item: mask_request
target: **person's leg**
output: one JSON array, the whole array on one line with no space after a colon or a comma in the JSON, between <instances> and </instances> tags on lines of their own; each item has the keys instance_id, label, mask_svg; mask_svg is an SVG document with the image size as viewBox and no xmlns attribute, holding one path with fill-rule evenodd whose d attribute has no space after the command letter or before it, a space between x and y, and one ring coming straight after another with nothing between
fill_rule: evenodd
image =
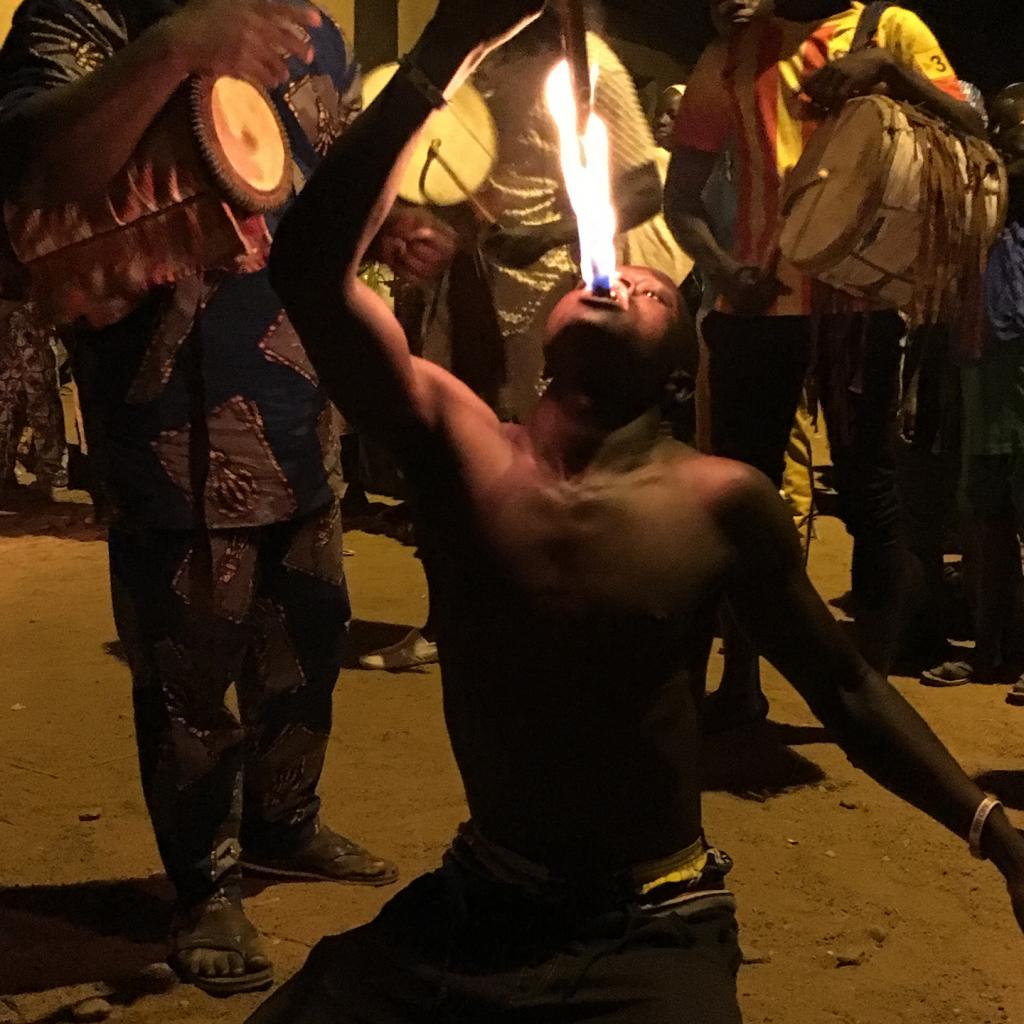
<instances>
[{"instance_id":1,"label":"person's leg","mask_svg":"<svg viewBox=\"0 0 1024 1024\"><path fill-rule=\"evenodd\" d=\"M746 318L710 313L702 323L708 354L712 450L715 455L736 459L759 469L781 488L785 453L791 434L810 359L810 324L806 317L768 317ZM761 692L758 653L735 621L727 604L721 613L726 663L719 691L706 702L703 715L705 732L715 732L764 719L768 706Z\"/></svg>"},{"instance_id":2,"label":"person's leg","mask_svg":"<svg viewBox=\"0 0 1024 1024\"><path fill-rule=\"evenodd\" d=\"M783 498L791 512L795 526L800 537L805 559L808 557L812 537L814 504L814 470L812 445L813 417L808 405L807 393L805 388L801 394L798 408L785 453L785 465L781 489Z\"/></svg>"},{"instance_id":3,"label":"person's leg","mask_svg":"<svg viewBox=\"0 0 1024 1024\"><path fill-rule=\"evenodd\" d=\"M362 927L319 941L304 966L248 1019L245 1024L434 1024L452 1018L437 1016L445 985L445 966L450 954L454 923L441 872L419 878L388 903L374 921Z\"/></svg>"},{"instance_id":4,"label":"person's leg","mask_svg":"<svg viewBox=\"0 0 1024 1024\"><path fill-rule=\"evenodd\" d=\"M908 555L907 605L900 660L902 664L916 665L915 671L941 661L946 652L949 620L945 562L946 544L953 524L957 522L956 503L960 459L958 453L923 450L903 441L897 441L897 479L900 501L902 530Z\"/></svg>"},{"instance_id":5,"label":"person's leg","mask_svg":"<svg viewBox=\"0 0 1024 1024\"><path fill-rule=\"evenodd\" d=\"M729 893L700 897L674 911L652 911L635 908L602 914L563 924L556 922L546 928L550 948L532 953L512 976L515 986L507 1014L466 1013L456 1019L470 1021L506 1019L511 1024L549 1024L553 1021L599 1021L603 1024L742 1024L735 983L741 960L734 903ZM497 971L480 986L496 1005L511 971ZM487 1011L488 1003L478 997L470 1008Z\"/></svg>"},{"instance_id":6,"label":"person's leg","mask_svg":"<svg viewBox=\"0 0 1024 1024\"><path fill-rule=\"evenodd\" d=\"M26 331L23 365L27 424L31 428L37 458L35 472L38 486L49 489L67 487L65 432L55 353L53 348L50 332L32 325Z\"/></svg>"},{"instance_id":7,"label":"person's leg","mask_svg":"<svg viewBox=\"0 0 1024 1024\"><path fill-rule=\"evenodd\" d=\"M1014 551L1009 560L1008 573L1014 577L1013 592L1006 620L1006 627L1003 638L1004 650L1016 673L1022 670L1021 641L1024 636L1024 573L1021 561L1021 545L1024 541L1024 455L1017 453L1011 457L1011 478L1010 483L1015 523ZM1017 679L1007 697L1007 702L1015 706L1024 706L1024 674Z\"/></svg>"},{"instance_id":8,"label":"person's leg","mask_svg":"<svg viewBox=\"0 0 1024 1024\"><path fill-rule=\"evenodd\" d=\"M359 434L347 433L340 438L340 457L342 473L346 488L341 504L345 516L357 516L366 514L371 508L362 477L361 464L361 444Z\"/></svg>"},{"instance_id":9,"label":"person's leg","mask_svg":"<svg viewBox=\"0 0 1024 1024\"><path fill-rule=\"evenodd\" d=\"M862 653L873 667L887 675L900 630L906 554L902 539L895 462L895 421L901 339L904 332L902 320L894 312L823 324L819 358L820 392L828 429L841 515L854 541L852 590L857 612L857 634ZM861 360L848 357L860 350Z\"/></svg>"},{"instance_id":10,"label":"person's leg","mask_svg":"<svg viewBox=\"0 0 1024 1024\"><path fill-rule=\"evenodd\" d=\"M21 383L20 360L17 356L11 339L7 334L7 323L0 327L4 333L0 335L0 493L7 486L15 484L15 470L18 442L16 426L17 420L17 407L22 390Z\"/></svg>"},{"instance_id":11,"label":"person's leg","mask_svg":"<svg viewBox=\"0 0 1024 1024\"><path fill-rule=\"evenodd\" d=\"M137 740L143 788L161 856L178 898L172 937L173 961L185 978L209 991L228 993L267 986L272 974L255 931L241 912L238 832L241 802L242 728L225 705L225 693L239 672L248 640L247 628L253 547L247 531L233 531L213 537L198 532L171 532L113 526L109 534L112 595L116 626L132 671Z\"/></svg>"},{"instance_id":12,"label":"person's leg","mask_svg":"<svg viewBox=\"0 0 1024 1024\"><path fill-rule=\"evenodd\" d=\"M318 788L332 725L332 696L341 666L343 646L351 611L344 572L341 518L337 504L302 521L264 528L258 558L253 623L256 636L238 680L239 702L245 730L244 802L242 836L245 865L267 873L299 877L326 878L358 884L383 885L395 881L398 869L321 824Z\"/></svg>"},{"instance_id":13,"label":"person's leg","mask_svg":"<svg viewBox=\"0 0 1024 1024\"><path fill-rule=\"evenodd\" d=\"M433 555L422 542L417 551L426 577L428 609L424 624L421 628L413 628L395 643L361 656L359 660L361 668L378 671L401 672L417 670L429 665L438 663L437 628L431 581L432 576L431 567Z\"/></svg>"}]
</instances>

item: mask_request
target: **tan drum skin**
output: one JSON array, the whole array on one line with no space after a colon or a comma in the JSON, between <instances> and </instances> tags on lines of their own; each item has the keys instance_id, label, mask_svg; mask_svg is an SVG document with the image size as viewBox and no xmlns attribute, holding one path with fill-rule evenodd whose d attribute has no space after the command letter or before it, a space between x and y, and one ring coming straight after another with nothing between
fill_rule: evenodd
<instances>
[{"instance_id":1,"label":"tan drum skin","mask_svg":"<svg viewBox=\"0 0 1024 1024\"><path fill-rule=\"evenodd\" d=\"M922 294L944 284L931 279L936 273L936 259L923 259L931 219L939 215L926 201L924 144L902 105L884 96L872 95L849 101L838 116L819 127L787 182L779 247L784 258L813 278L881 307L911 310ZM949 148L958 173L956 202L968 229L984 234L978 241L986 252L1001 228L1006 215L1007 185L1005 168L994 149L982 143L984 167L977 160L969 167L966 149L951 131L930 135ZM948 282L957 271L956 253L947 253L938 263L938 273ZM979 186L984 192L984 216L978 219L973 212Z\"/></svg>"}]
</instances>

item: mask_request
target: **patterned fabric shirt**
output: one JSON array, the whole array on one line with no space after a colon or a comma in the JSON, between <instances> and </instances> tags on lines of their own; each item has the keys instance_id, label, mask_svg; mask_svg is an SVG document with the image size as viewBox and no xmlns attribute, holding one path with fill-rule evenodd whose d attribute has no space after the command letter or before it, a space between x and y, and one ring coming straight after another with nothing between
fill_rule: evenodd
<instances>
[{"instance_id":1,"label":"patterned fabric shirt","mask_svg":"<svg viewBox=\"0 0 1024 1024\"><path fill-rule=\"evenodd\" d=\"M337 419L264 271L243 275L208 275L153 290L141 306L124 320L101 331L75 330L76 359L91 450L97 453L115 516L148 526L173 529L246 527L290 520L322 508L330 501L339 477ZM0 119L16 118L25 102L38 93L82 79L127 45L163 12L174 8L167 0L25 0L16 13L14 26L0 54ZM359 110L361 89L359 72L340 29L324 14L321 27L309 30L316 56L312 65L291 61L292 79L271 94L291 139L296 190ZM272 233L280 214L267 218Z\"/></svg>"},{"instance_id":2,"label":"patterned fabric shirt","mask_svg":"<svg viewBox=\"0 0 1024 1024\"><path fill-rule=\"evenodd\" d=\"M781 200L787 175L795 167L818 123L802 84L819 69L849 53L865 5L858 2L834 16L815 22L796 22L773 16L759 19L729 39L712 42L696 66L681 105L675 129L674 145L713 153L723 152L735 138L737 153L739 206L734 254L742 263L768 269L776 255ZM914 13L894 6L884 13L876 40L905 65L922 73L942 90L959 100L965 99L951 65L930 30ZM767 313L774 315L802 315L812 312L811 280L781 259L776 275L789 290ZM718 308L728 309L722 299Z\"/></svg>"}]
</instances>

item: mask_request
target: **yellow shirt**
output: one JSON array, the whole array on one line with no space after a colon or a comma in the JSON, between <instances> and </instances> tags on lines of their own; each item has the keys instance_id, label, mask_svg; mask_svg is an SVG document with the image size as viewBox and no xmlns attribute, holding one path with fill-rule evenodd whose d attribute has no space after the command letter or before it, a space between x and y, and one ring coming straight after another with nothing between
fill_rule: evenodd
<instances>
[{"instance_id":1,"label":"yellow shirt","mask_svg":"<svg viewBox=\"0 0 1024 1024\"><path fill-rule=\"evenodd\" d=\"M776 258L781 203L786 177L799 160L808 141L820 123L802 86L814 72L849 53L865 4L857 2L844 11L816 22L797 22L775 17L759 19L730 39L716 41L703 54L692 75L675 125L674 146L720 153L735 138L737 153L738 214L734 256L744 264L768 269ZM906 66L922 73L940 88L961 101L965 99L955 73L932 32L916 14L896 6L885 11L876 40ZM787 290L767 313L771 315L805 315L811 312L811 279L781 259L776 274ZM729 309L723 299L718 308Z\"/></svg>"}]
</instances>

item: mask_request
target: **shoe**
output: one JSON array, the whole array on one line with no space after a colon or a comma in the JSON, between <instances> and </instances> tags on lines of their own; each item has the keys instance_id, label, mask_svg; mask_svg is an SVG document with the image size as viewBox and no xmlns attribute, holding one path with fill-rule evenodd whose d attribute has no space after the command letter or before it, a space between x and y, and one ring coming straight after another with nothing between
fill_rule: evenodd
<instances>
[{"instance_id":1,"label":"shoe","mask_svg":"<svg viewBox=\"0 0 1024 1024\"><path fill-rule=\"evenodd\" d=\"M939 688L948 688L971 684L996 685L1004 684L1015 678L1005 663L986 669L973 667L970 663L963 661L955 661L942 664L935 668L922 673L920 681L924 685Z\"/></svg>"},{"instance_id":2,"label":"shoe","mask_svg":"<svg viewBox=\"0 0 1024 1024\"><path fill-rule=\"evenodd\" d=\"M273 968L264 951L257 931L246 918L238 896L220 891L208 899L186 910L179 910L172 926L170 963L182 979L208 994L220 997L263 990L270 987L273 981Z\"/></svg>"},{"instance_id":3,"label":"shoe","mask_svg":"<svg viewBox=\"0 0 1024 1024\"><path fill-rule=\"evenodd\" d=\"M937 688L951 688L965 685L974 682L974 674L972 666L964 661L953 661L944 663L932 669L921 672L920 681L922 685Z\"/></svg>"},{"instance_id":4,"label":"shoe","mask_svg":"<svg viewBox=\"0 0 1024 1024\"><path fill-rule=\"evenodd\" d=\"M413 629L401 640L390 646L360 657L359 664L364 669L398 672L438 663L438 645L424 638L419 629Z\"/></svg>"},{"instance_id":5,"label":"shoe","mask_svg":"<svg viewBox=\"0 0 1024 1024\"><path fill-rule=\"evenodd\" d=\"M240 862L243 868L256 875L314 881L331 881L354 885L377 887L393 884L398 879L398 869L396 865L371 853L360 845L322 825L318 825L315 836L301 849L285 855L265 855L255 851L244 850Z\"/></svg>"}]
</instances>

